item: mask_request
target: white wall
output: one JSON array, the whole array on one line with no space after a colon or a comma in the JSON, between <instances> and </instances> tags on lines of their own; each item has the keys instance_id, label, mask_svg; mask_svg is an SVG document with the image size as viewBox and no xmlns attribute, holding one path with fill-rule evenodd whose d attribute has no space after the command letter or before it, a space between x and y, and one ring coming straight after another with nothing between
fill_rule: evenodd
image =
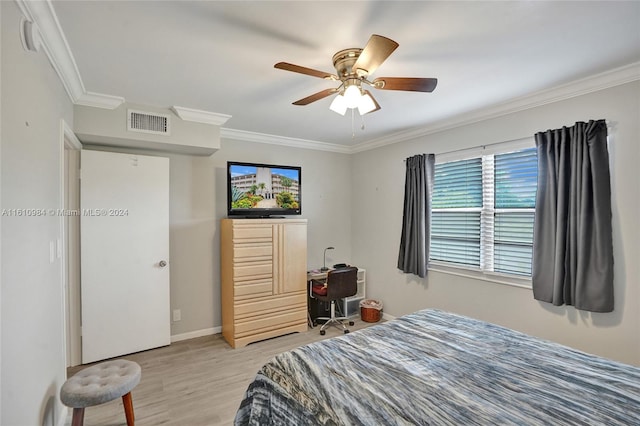
<instances>
[{"instance_id":1,"label":"white wall","mask_svg":"<svg viewBox=\"0 0 640 426\"><path fill-rule=\"evenodd\" d=\"M640 161L640 82L634 82L601 91L422 137L418 139L356 154L353 159L352 187L354 207L352 219L352 243L354 263L367 268L368 296L383 300L385 313L397 316L428 307L443 309L493 322L593 353L640 366L640 243L640 228L637 223L640 206L640 188L637 169ZM578 311L571 307L557 307L534 300L530 290L431 271L426 279L400 273L396 266L401 226L405 168L403 159L419 153L438 153L532 136L539 131L567 126L591 119L606 119L612 121L610 153L611 160L615 290L615 311L601 314Z\"/></svg>"},{"instance_id":2,"label":"white wall","mask_svg":"<svg viewBox=\"0 0 640 426\"><path fill-rule=\"evenodd\" d=\"M0 425L57 425L66 415L66 411L59 401L58 391L65 379L63 290L61 282L61 264L59 258L50 263L50 243L60 239L60 222L58 217L48 215L43 217L14 217L4 215L1 219L2 268L1 273L1 362L0 371L2 382ZM2 101L1 132L1 201L3 209L39 209L60 208L60 119L72 125L72 107L60 81L43 52L35 53L23 51L19 36L19 24L22 16L15 3L2 1L0 5L2 23L1 56Z\"/></svg>"},{"instance_id":3,"label":"white wall","mask_svg":"<svg viewBox=\"0 0 640 426\"><path fill-rule=\"evenodd\" d=\"M223 139L220 150L211 156L203 157L142 151L138 150L90 146L91 149L133 152L170 157L170 256L171 278L171 309L181 309L181 321L172 323L172 336L182 338L193 336L221 326L220 306L219 235L219 221L226 216L226 162L230 160L302 166L302 217L308 219L308 267L312 268L321 266L323 261L323 248L333 246L337 249L327 252L327 263L349 262L351 257L351 212L350 155L233 140Z\"/></svg>"}]
</instances>

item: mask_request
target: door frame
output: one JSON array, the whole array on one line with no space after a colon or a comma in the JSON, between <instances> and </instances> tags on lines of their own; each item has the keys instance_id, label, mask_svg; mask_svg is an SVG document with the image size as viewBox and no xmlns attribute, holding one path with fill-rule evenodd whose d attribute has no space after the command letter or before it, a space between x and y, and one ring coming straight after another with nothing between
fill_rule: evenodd
<instances>
[{"instance_id":1,"label":"door frame","mask_svg":"<svg viewBox=\"0 0 640 426\"><path fill-rule=\"evenodd\" d=\"M82 148L82 144L65 120L61 119L60 125L59 166L60 197L59 204L60 208L56 212L59 220L60 236L57 242L57 250L60 261L60 267L62 291L62 302L64 323L63 330L65 354L65 367L74 366L81 364L81 328L80 285L78 272L80 263L79 230L79 208L80 172L79 153Z\"/></svg>"}]
</instances>

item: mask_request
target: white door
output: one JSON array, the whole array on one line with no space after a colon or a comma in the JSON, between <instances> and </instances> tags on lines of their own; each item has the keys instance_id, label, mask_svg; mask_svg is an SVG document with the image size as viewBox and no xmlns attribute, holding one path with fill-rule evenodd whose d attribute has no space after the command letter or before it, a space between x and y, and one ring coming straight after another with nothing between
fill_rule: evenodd
<instances>
[{"instance_id":1,"label":"white door","mask_svg":"<svg viewBox=\"0 0 640 426\"><path fill-rule=\"evenodd\" d=\"M81 158L81 294L82 328L82 364L170 344L169 231L169 158L82 150Z\"/></svg>"}]
</instances>

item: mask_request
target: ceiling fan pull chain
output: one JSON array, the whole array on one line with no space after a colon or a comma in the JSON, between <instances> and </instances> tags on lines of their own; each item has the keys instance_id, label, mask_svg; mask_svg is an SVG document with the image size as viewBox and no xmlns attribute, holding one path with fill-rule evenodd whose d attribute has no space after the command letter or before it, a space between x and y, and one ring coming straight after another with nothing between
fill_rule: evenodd
<instances>
[{"instance_id":1,"label":"ceiling fan pull chain","mask_svg":"<svg viewBox=\"0 0 640 426\"><path fill-rule=\"evenodd\" d=\"M352 131L352 140L355 139L355 125L354 121L355 117L354 115L355 113L355 109L351 109L351 113Z\"/></svg>"}]
</instances>

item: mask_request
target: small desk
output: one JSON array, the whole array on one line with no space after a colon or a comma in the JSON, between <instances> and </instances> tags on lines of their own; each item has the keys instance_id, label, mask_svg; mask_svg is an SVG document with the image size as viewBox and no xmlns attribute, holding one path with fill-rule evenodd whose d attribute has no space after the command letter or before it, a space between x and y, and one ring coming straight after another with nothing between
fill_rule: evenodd
<instances>
[{"instance_id":1,"label":"small desk","mask_svg":"<svg viewBox=\"0 0 640 426\"><path fill-rule=\"evenodd\" d=\"M310 327L312 328L318 317L330 317L330 303L321 301L311 296L311 280L326 280L328 270L323 272L318 269L307 271L308 318ZM358 268L358 293L354 296L336 301L336 308L343 316L352 317L359 315L359 302L366 297L365 280L365 270Z\"/></svg>"},{"instance_id":2,"label":"small desk","mask_svg":"<svg viewBox=\"0 0 640 426\"><path fill-rule=\"evenodd\" d=\"M307 280L308 282L314 279L318 280L322 280L326 279L328 271L320 272L322 271L316 270L310 270L312 271L307 271Z\"/></svg>"}]
</instances>

